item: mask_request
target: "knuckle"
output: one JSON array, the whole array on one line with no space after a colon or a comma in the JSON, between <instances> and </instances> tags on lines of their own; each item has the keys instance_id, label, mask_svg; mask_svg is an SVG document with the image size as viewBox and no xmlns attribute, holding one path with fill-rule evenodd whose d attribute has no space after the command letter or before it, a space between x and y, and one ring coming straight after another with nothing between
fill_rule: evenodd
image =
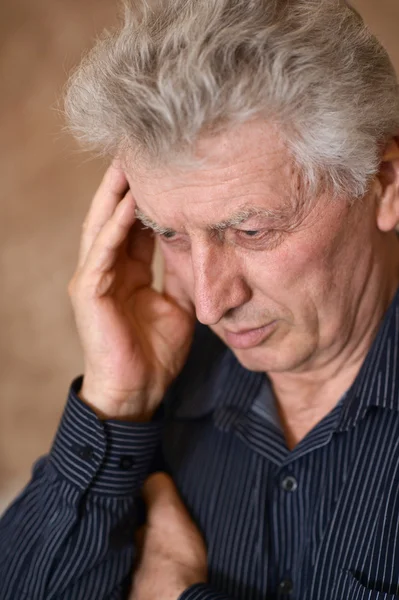
<instances>
[{"instance_id":1,"label":"knuckle","mask_svg":"<svg viewBox=\"0 0 399 600\"><path fill-rule=\"evenodd\" d=\"M109 288L111 283L111 273L109 276L105 276L97 272L89 273L87 271L83 271L73 277L68 286L68 292L71 299L76 305L83 302L92 301L102 295L103 288Z\"/></svg>"}]
</instances>

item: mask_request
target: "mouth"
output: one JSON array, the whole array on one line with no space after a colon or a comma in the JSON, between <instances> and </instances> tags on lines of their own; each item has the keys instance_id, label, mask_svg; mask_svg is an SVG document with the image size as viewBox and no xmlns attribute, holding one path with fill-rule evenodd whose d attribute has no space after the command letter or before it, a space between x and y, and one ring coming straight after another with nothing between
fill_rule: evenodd
<instances>
[{"instance_id":1,"label":"mouth","mask_svg":"<svg viewBox=\"0 0 399 600\"><path fill-rule=\"evenodd\" d=\"M259 328L241 330L234 332L225 329L223 333L224 338L229 347L236 349L247 349L255 347L262 343L272 334L276 327L277 321L272 322Z\"/></svg>"}]
</instances>

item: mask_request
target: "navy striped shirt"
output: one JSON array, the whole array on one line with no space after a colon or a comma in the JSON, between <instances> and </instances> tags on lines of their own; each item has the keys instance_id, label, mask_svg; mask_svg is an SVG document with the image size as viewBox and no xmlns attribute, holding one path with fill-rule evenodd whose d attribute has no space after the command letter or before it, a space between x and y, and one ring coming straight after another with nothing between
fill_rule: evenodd
<instances>
[{"instance_id":1,"label":"navy striped shirt","mask_svg":"<svg viewBox=\"0 0 399 600\"><path fill-rule=\"evenodd\" d=\"M144 519L139 489L150 472L161 467L171 474L185 503L204 536L208 547L209 583L192 586L181 595L180 600L399 600L399 290L383 321L355 382L335 407L293 450L287 449L266 375L246 370L208 328L198 325L189 359L151 423L126 423L100 420L77 396L83 377L73 380L62 420L50 453L35 464L31 480L0 521L0 599L5 600L119 600L127 598L134 559L134 530Z\"/></svg>"}]
</instances>

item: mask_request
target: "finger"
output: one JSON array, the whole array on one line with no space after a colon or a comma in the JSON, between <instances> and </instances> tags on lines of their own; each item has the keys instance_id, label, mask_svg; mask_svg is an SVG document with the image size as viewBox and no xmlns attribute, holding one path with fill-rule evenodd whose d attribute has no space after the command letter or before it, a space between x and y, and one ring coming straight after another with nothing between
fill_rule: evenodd
<instances>
[{"instance_id":1,"label":"finger","mask_svg":"<svg viewBox=\"0 0 399 600\"><path fill-rule=\"evenodd\" d=\"M87 277L90 278L90 275L98 276L109 271L115 264L122 246L126 241L130 230L135 222L135 205L130 189L123 199L117 206L112 216L104 226L98 235L89 251L84 268Z\"/></svg>"},{"instance_id":2,"label":"finger","mask_svg":"<svg viewBox=\"0 0 399 600\"><path fill-rule=\"evenodd\" d=\"M107 170L93 198L91 205L84 222L82 230L82 235L79 254L78 265L82 267L95 240L101 230L111 217L114 212L117 205L122 200L126 193L128 185L125 175L118 162L114 161Z\"/></svg>"},{"instance_id":3,"label":"finger","mask_svg":"<svg viewBox=\"0 0 399 600\"><path fill-rule=\"evenodd\" d=\"M149 513L160 505L169 504L176 501L181 503L176 486L170 476L163 472L159 472L150 476L144 483L142 490L142 494Z\"/></svg>"},{"instance_id":4,"label":"finger","mask_svg":"<svg viewBox=\"0 0 399 600\"><path fill-rule=\"evenodd\" d=\"M175 532L179 531L179 527L186 532L195 526L190 515L185 506L173 481L170 476L162 472L153 474L145 481L142 491L143 497L147 507L147 525L151 528L152 525L156 530L161 528L164 532L170 530Z\"/></svg>"}]
</instances>

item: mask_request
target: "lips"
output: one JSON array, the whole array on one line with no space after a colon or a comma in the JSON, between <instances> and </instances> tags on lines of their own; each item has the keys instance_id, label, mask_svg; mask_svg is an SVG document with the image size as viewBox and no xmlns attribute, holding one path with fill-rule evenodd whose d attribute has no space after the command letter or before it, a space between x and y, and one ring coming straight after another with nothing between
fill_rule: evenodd
<instances>
[{"instance_id":1,"label":"lips","mask_svg":"<svg viewBox=\"0 0 399 600\"><path fill-rule=\"evenodd\" d=\"M259 328L249 329L243 329L236 332L224 330L224 339L229 346L236 349L249 349L257 346L263 342L272 334L276 327L277 321L272 322Z\"/></svg>"}]
</instances>

